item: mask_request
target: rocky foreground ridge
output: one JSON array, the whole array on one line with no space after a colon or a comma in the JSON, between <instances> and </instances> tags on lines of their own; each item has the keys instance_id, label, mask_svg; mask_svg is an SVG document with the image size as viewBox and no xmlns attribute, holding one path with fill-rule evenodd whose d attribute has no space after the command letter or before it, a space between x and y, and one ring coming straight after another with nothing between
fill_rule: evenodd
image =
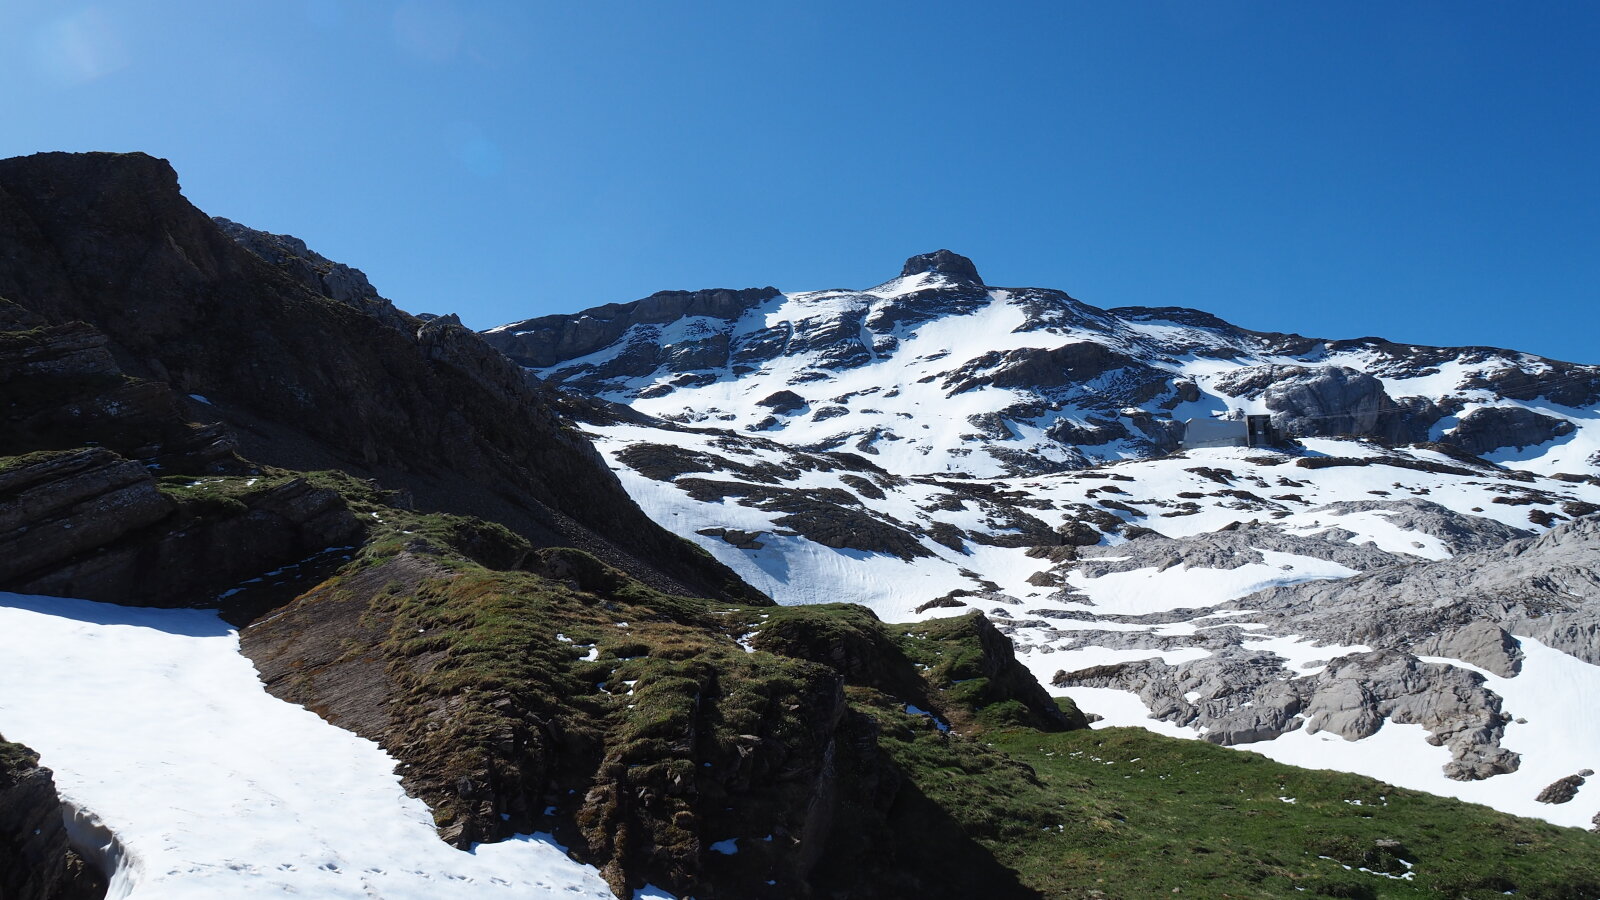
<instances>
[{"instance_id":1,"label":"rocky foreground ridge","mask_svg":"<svg viewBox=\"0 0 1600 900\"><path fill-rule=\"evenodd\" d=\"M1074 566L1114 566L1110 546L1149 543L1152 559L1250 566L1249 554L1288 553L1357 570L1403 559L1323 535L1317 548L1279 530L1275 544L1220 538L1213 547L1153 533L1162 520L1203 523L1243 513L1299 528L1327 478L1382 473L1451 507L1407 506L1417 534L1466 553L1522 532L1457 516L1452 491L1503 498L1529 530L1581 515L1591 484L1524 476L1458 450L1358 448L1362 462L1308 451L1223 469L1212 460L1178 460L1185 482L1171 498L1120 471L1073 471L1035 483L901 475L865 449L792 447L763 432L716 430L552 392L449 317L418 318L392 308L362 276L291 239L208 218L183 201L169 166L141 155L44 155L0 164L0 441L0 589L220 610L272 693L384 746L408 791L426 801L442 839L460 847L545 830L627 898L648 884L682 897L1135 897L1205 886L1240 896L1375 896L1374 883L1456 895L1600 893L1594 837L1353 776L1304 772L1199 742L1178 742L1130 729L1092 730L1075 704L1040 685L1031 642L1056 612L1111 618ZM816 574L797 562L817 548L873 579L939 561L948 583L898 578L923 613L842 603L778 606L738 576L782 571L796 585ZM763 293L669 299L618 316L714 315L775 300ZM904 279L978 281L976 269L951 253L909 263ZM50 819L49 797L30 787L27 801L0 800L0 814ZM46 885L60 868L55 836L19 878ZM674 534L650 522L673 511L661 498L682 496L693 525ZM761 408L776 416L806 408L798 390ZM830 599L866 596L853 585L811 580ZM1076 355L1046 357L1069 391ZM37 787L37 764L20 749L11 768ZM1001 575L995 561L1013 562L1030 580ZM1460 822L1471 839L1435 827Z\"/></svg>"}]
</instances>

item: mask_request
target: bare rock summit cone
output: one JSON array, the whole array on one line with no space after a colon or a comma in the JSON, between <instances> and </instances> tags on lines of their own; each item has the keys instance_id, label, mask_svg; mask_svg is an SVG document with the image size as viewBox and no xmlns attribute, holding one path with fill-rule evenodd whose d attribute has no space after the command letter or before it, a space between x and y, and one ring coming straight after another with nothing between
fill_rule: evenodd
<instances>
[{"instance_id":1,"label":"bare rock summit cone","mask_svg":"<svg viewBox=\"0 0 1600 900\"><path fill-rule=\"evenodd\" d=\"M905 277L925 273L931 273L979 285L984 283L971 259L946 249L941 249L930 253L920 254L909 258L902 267L901 276Z\"/></svg>"}]
</instances>

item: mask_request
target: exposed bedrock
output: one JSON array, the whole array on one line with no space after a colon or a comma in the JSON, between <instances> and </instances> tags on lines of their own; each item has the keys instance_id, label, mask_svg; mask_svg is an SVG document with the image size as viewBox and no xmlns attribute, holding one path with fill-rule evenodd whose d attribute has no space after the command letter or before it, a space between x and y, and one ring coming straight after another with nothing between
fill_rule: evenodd
<instances>
[{"instance_id":1,"label":"exposed bedrock","mask_svg":"<svg viewBox=\"0 0 1600 900\"><path fill-rule=\"evenodd\" d=\"M1537 413L1522 407L1483 407L1472 411L1461 417L1458 424L1439 439L1443 442L1454 445L1474 454L1483 454L1502 448L1517 448L1541 444L1574 432L1575 426L1569 421Z\"/></svg>"},{"instance_id":2,"label":"exposed bedrock","mask_svg":"<svg viewBox=\"0 0 1600 900\"><path fill-rule=\"evenodd\" d=\"M1429 743L1449 747L1452 760L1443 767L1448 778L1473 781L1517 769L1519 756L1498 746L1504 726L1500 698L1483 686L1483 676L1454 666L1422 662L1409 654L1388 650L1348 654L1331 661L1317 674L1296 676L1276 654L1233 646L1206 658L1172 666L1155 659L1107 665L1071 672L1057 672L1055 685L1112 688L1136 692L1150 709L1152 717L1199 729L1207 740L1227 746L1269 740L1302 727L1313 733L1326 730L1352 741L1373 735L1388 720L1401 724L1420 724L1429 731Z\"/></svg>"},{"instance_id":3,"label":"exposed bedrock","mask_svg":"<svg viewBox=\"0 0 1600 900\"><path fill-rule=\"evenodd\" d=\"M1530 531L1509 526L1491 518L1462 513L1431 501L1414 498L1401 500L1373 500L1341 501L1314 508L1308 512L1341 516L1361 512L1375 512L1401 530L1423 534L1438 539L1452 555L1499 549L1512 540L1531 536Z\"/></svg>"},{"instance_id":4,"label":"exposed bedrock","mask_svg":"<svg viewBox=\"0 0 1600 900\"><path fill-rule=\"evenodd\" d=\"M921 254L908 258L902 267L901 276L910 276L926 272L980 285L984 283L971 259L946 249L941 249L931 253Z\"/></svg>"},{"instance_id":5,"label":"exposed bedrock","mask_svg":"<svg viewBox=\"0 0 1600 900\"><path fill-rule=\"evenodd\" d=\"M1357 571L1365 571L1391 565L1406 558L1379 549L1369 544L1354 544L1322 534L1310 535L1287 534L1272 525L1249 523L1227 529L1173 539L1154 533L1148 533L1113 547L1086 548L1076 564L1076 569L1090 578L1151 567L1161 571L1177 566L1195 568L1228 569L1266 562L1261 551L1281 552L1331 561Z\"/></svg>"},{"instance_id":6,"label":"exposed bedrock","mask_svg":"<svg viewBox=\"0 0 1600 900\"><path fill-rule=\"evenodd\" d=\"M1272 415L1274 427L1282 434L1294 436L1371 435L1393 440L1405 439L1411 431L1402 410L1384 390L1382 382L1371 375L1343 366L1310 367L1274 364L1247 367L1217 379L1216 388L1232 396L1262 400Z\"/></svg>"},{"instance_id":7,"label":"exposed bedrock","mask_svg":"<svg viewBox=\"0 0 1600 900\"><path fill-rule=\"evenodd\" d=\"M1439 561L1381 569L1338 581L1321 581L1267 589L1223 607L1248 611L1274 633L1306 635L1326 642L1413 649L1428 654L1446 646L1471 655L1458 657L1492 671L1508 674L1516 668L1515 655L1501 648L1504 642L1482 627L1485 623L1510 634L1531 637L1592 664L1600 664L1600 576L1595 561L1600 558L1600 519L1591 516L1565 523L1538 537L1518 538L1500 547Z\"/></svg>"},{"instance_id":8,"label":"exposed bedrock","mask_svg":"<svg viewBox=\"0 0 1600 900\"><path fill-rule=\"evenodd\" d=\"M1493 543L1517 531L1489 520L1456 514L1424 501L1340 503L1325 509L1343 514L1374 511L1392 515L1397 525L1431 535L1457 551L1488 547L1433 563L1347 543L1336 530L1308 536L1279 535L1269 526L1248 526L1175 540L1146 535L1109 549L1085 549L1074 565L1090 576L1178 564L1224 569L1262 560L1260 550L1275 549L1339 562L1363 574L1267 589L1221 606L1226 618L1196 609L1145 616L1099 616L1083 611L1034 609L1039 617L1149 625L1197 621L1190 633L1093 629L1052 631L1055 650L1092 646L1133 650L1207 649L1212 656L1176 665L1147 660L1058 673L1054 683L1135 691L1157 718L1201 729L1208 739L1228 745L1269 739L1298 728L1331 731L1353 741L1371 735L1386 721L1425 726L1433 743L1450 748L1447 776L1467 781L1517 769L1518 757L1499 745L1506 716L1483 676L1467 668L1418 657L1460 660L1504 678L1518 676L1526 655L1515 635L1528 636L1592 663L1600 654L1600 518L1579 519L1542 534ZM1311 675L1289 669L1282 658L1249 642L1267 636L1297 636L1328 647L1329 661ZM1039 620L1027 627L1051 628Z\"/></svg>"},{"instance_id":9,"label":"exposed bedrock","mask_svg":"<svg viewBox=\"0 0 1600 900\"><path fill-rule=\"evenodd\" d=\"M409 317L395 308L390 301L382 297L361 270L330 260L309 248L304 241L291 235L274 234L253 229L222 217L212 217L222 232L239 244L278 268L315 292L367 313L398 329L406 329L410 326Z\"/></svg>"},{"instance_id":10,"label":"exposed bedrock","mask_svg":"<svg viewBox=\"0 0 1600 900\"><path fill-rule=\"evenodd\" d=\"M126 603L168 606L208 602L220 591L261 572L303 559L329 546L356 543L365 530L335 491L316 488L300 478L278 478L236 498L178 500L163 492L144 467L100 448L23 456L13 467L0 472L0 589Z\"/></svg>"},{"instance_id":11,"label":"exposed bedrock","mask_svg":"<svg viewBox=\"0 0 1600 900\"><path fill-rule=\"evenodd\" d=\"M165 383L127 377L113 357L106 335L80 321L49 325L41 316L0 298L0 456L31 451L98 445L166 467L193 470L224 464L232 455L234 441L220 425L193 425L182 403Z\"/></svg>"},{"instance_id":12,"label":"exposed bedrock","mask_svg":"<svg viewBox=\"0 0 1600 900\"><path fill-rule=\"evenodd\" d=\"M10 585L27 573L40 571L166 518L176 510L176 504L160 493L147 469L102 448L32 455L0 473L0 585Z\"/></svg>"},{"instance_id":13,"label":"exposed bedrock","mask_svg":"<svg viewBox=\"0 0 1600 900\"><path fill-rule=\"evenodd\" d=\"M1038 390L1077 386L1116 370L1127 370L1128 377L1137 382L1125 400L1144 393L1155 396L1170 374L1095 342L1081 341L1051 349L1027 348L1009 351L992 351L979 356L946 376L943 385L951 396L983 386Z\"/></svg>"},{"instance_id":14,"label":"exposed bedrock","mask_svg":"<svg viewBox=\"0 0 1600 900\"><path fill-rule=\"evenodd\" d=\"M0 739L0 898L7 900L93 900L105 896L106 886L103 876L72 848L67 822L72 811L59 799L51 770L39 766L39 757L27 747Z\"/></svg>"},{"instance_id":15,"label":"exposed bedrock","mask_svg":"<svg viewBox=\"0 0 1600 900\"><path fill-rule=\"evenodd\" d=\"M685 317L708 317L731 321L764 302L780 295L774 287L738 290L718 289L692 291L662 291L640 300L597 307L575 315L551 315L511 324L484 335L490 344L520 364L540 368L589 354L612 344L635 325L664 324Z\"/></svg>"}]
</instances>

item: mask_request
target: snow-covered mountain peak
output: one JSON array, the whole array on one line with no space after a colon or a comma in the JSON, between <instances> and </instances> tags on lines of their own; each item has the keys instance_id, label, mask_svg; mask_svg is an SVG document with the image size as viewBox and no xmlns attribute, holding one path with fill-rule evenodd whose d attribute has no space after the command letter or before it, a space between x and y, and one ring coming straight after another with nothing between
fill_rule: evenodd
<instances>
[{"instance_id":1,"label":"snow-covered mountain peak","mask_svg":"<svg viewBox=\"0 0 1600 900\"><path fill-rule=\"evenodd\" d=\"M1178 307L1097 308L1056 289L985 286L970 259L942 249L910 258L895 279L864 289L663 292L641 300L503 326L486 334L493 344L552 384L625 404L666 420L759 433L806 451L844 449L872 456L896 474L956 472L981 478L1069 470L1115 460L1149 458L1178 449L1187 419L1255 412L1270 415L1281 433L1306 436L1363 435L1397 443L1438 441L1543 472L1588 472L1600 465L1600 434L1585 436L1600 394L1600 370L1494 348L1443 348L1397 344L1378 338L1330 340L1240 328L1206 312Z\"/></svg>"}]
</instances>

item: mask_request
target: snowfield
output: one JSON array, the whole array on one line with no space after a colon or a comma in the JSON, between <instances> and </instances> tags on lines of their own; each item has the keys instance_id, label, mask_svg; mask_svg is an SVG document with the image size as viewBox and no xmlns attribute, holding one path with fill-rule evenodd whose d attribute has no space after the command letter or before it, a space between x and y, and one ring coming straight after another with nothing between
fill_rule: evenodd
<instances>
[{"instance_id":1,"label":"snowfield","mask_svg":"<svg viewBox=\"0 0 1600 900\"><path fill-rule=\"evenodd\" d=\"M0 593L0 734L33 747L52 770L64 801L79 810L75 843L108 844L103 861L113 877L108 897L165 900L299 896L351 900L554 896L612 898L612 893L593 868L572 860L546 835L531 835L462 852L439 840L426 805L403 792L393 759L374 743L329 724L312 712L268 695L250 661L239 653L237 634L210 611L131 608L85 601Z\"/></svg>"},{"instance_id":2,"label":"snowfield","mask_svg":"<svg viewBox=\"0 0 1600 900\"><path fill-rule=\"evenodd\" d=\"M1600 771L1600 718L1590 713L1600 702L1600 669L1525 637L1519 640L1526 655L1521 673L1513 678L1502 678L1481 670L1490 688L1504 699L1504 711L1515 719L1507 726L1504 746L1523 755L1520 770L1480 781L1464 782L1444 778L1439 769L1450 757L1448 749L1428 745L1423 727L1386 722L1372 737L1353 742L1325 732L1310 735L1303 728L1272 741L1238 747L1293 765L1358 773L1404 787L1451 797L1566 826L1588 828L1600 808L1600 793L1585 786L1573 801L1558 805L1538 803L1534 799L1548 784L1586 768ZM1474 668L1459 661L1428 656L1429 661Z\"/></svg>"},{"instance_id":3,"label":"snowfield","mask_svg":"<svg viewBox=\"0 0 1600 900\"><path fill-rule=\"evenodd\" d=\"M843 492L882 520L929 530L941 521L971 532L1005 533L979 503L948 503L937 479L888 476L880 499L861 490L861 477L807 469L782 445L729 432L614 424L586 428L628 491L652 518L701 546L783 604L857 601L890 622L982 611L1013 638L1019 658L1050 691L1104 717L1096 727L1137 726L1174 736L1200 738L1201 731L1152 719L1138 695L1108 688L1052 686L1055 673L1156 657L1171 665L1207 656L1208 649L1100 647L1079 633L1142 632L1154 637L1186 635L1225 623L1248 630L1266 627L1241 610L1221 610L1201 620L1151 625L1120 622L1106 617L1150 615L1185 608L1203 611L1268 587L1352 576L1356 570L1325 559L1258 548L1262 560L1229 568L1145 567L1092 576L1074 569L1056 586L1037 579L1051 565L1021 549L966 541L960 551L923 537L926 555L915 559L824 546L777 524L782 514L743 504L735 496L702 503L669 479L646 477L623 461L628 448L645 443L665 444L764 468L798 491ZM1562 504L1600 504L1600 485L1527 474L1465 470L1460 461L1421 447L1397 452L1349 439L1303 439L1309 455L1372 463L1308 469L1281 455L1246 449L1201 449L1178 456L1124 462L1090 471L991 479L976 483L1030 499L1032 513L1053 526L1065 512L1115 498L1119 520L1175 538L1206 534L1240 523L1269 523L1286 535L1367 545L1420 563L1453 555L1441 536L1405 527L1392 509L1360 506L1416 499L1535 533L1545 530L1528 519L1530 505L1559 510ZM1303 729L1240 748L1298 765L1352 772L1569 826L1587 827L1600 808L1600 789L1586 788L1567 805L1540 804L1533 799L1547 784L1587 768L1600 770L1600 725L1578 713L1600 702L1600 668L1522 638L1526 663L1515 679L1486 675L1487 687L1503 698L1505 712L1528 723L1507 725L1503 746L1522 755L1519 771L1471 783L1444 777L1449 750L1428 744L1422 727L1389 723L1358 742ZM1241 646L1276 653L1297 674L1314 675L1332 658L1373 649L1365 646L1322 646L1296 636L1261 634ZM760 548L738 546L715 535L717 528L755 534ZM918 610L927 600L963 590L962 605ZM712 471L683 477L738 480L737 471ZM1115 554L1122 537L1110 533L1104 553ZM1478 671L1464 662L1432 660Z\"/></svg>"}]
</instances>

